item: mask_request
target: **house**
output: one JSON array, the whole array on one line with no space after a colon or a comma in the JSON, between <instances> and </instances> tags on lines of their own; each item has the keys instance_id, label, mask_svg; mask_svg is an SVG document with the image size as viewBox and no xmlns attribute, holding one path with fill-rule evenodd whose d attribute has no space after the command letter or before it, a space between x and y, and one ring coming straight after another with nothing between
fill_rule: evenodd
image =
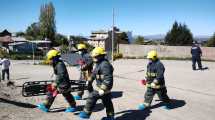
<instances>
[{"instance_id":1,"label":"house","mask_svg":"<svg viewBox=\"0 0 215 120\"><path fill-rule=\"evenodd\" d=\"M30 41L28 40L27 40L23 37L12 37L11 39L13 40L13 43L28 42Z\"/></svg>"},{"instance_id":2,"label":"house","mask_svg":"<svg viewBox=\"0 0 215 120\"><path fill-rule=\"evenodd\" d=\"M23 53L31 53L35 51L36 51L37 47L35 43L27 42L13 42L15 43L10 43L9 46L9 50L14 52Z\"/></svg>"},{"instance_id":3,"label":"house","mask_svg":"<svg viewBox=\"0 0 215 120\"><path fill-rule=\"evenodd\" d=\"M29 43L29 40L27 40L23 37L12 37L10 38L14 41L12 43L8 44L9 48L9 50L13 52L24 53L31 53L36 50L36 46L34 44L32 48L32 44Z\"/></svg>"},{"instance_id":4,"label":"house","mask_svg":"<svg viewBox=\"0 0 215 120\"><path fill-rule=\"evenodd\" d=\"M12 37L13 41L13 43L10 43L9 46L9 50L14 52L25 53L32 53L33 51L40 50L45 50L50 48L51 41L39 40L30 41L25 39L24 37Z\"/></svg>"},{"instance_id":5,"label":"house","mask_svg":"<svg viewBox=\"0 0 215 120\"><path fill-rule=\"evenodd\" d=\"M101 47L105 48L106 51L111 51L112 49L112 30L107 31L105 30L101 30L99 31L95 31L91 32L91 35L89 40L88 41L89 44L95 47ZM132 42L132 32L130 31L121 31L116 27L114 27L114 40L116 40L116 36L119 36L125 33L127 35L128 39L127 43L126 41L117 41L120 43L128 44L131 40Z\"/></svg>"},{"instance_id":6,"label":"house","mask_svg":"<svg viewBox=\"0 0 215 120\"><path fill-rule=\"evenodd\" d=\"M88 41L89 44L95 47L101 47L105 48L105 44L108 39L109 36L108 31L101 30L99 31L94 31L92 32L89 40Z\"/></svg>"},{"instance_id":7,"label":"house","mask_svg":"<svg viewBox=\"0 0 215 120\"><path fill-rule=\"evenodd\" d=\"M37 47L37 49L42 50L48 50L51 46L51 41L45 40L33 40L35 41L30 41L31 43L35 43Z\"/></svg>"}]
</instances>

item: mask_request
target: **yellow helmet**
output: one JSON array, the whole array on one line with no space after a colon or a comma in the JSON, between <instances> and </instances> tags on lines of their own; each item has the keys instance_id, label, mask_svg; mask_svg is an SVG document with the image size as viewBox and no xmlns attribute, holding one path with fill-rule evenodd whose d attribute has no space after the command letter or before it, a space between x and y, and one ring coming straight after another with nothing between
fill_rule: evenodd
<instances>
[{"instance_id":1,"label":"yellow helmet","mask_svg":"<svg viewBox=\"0 0 215 120\"><path fill-rule=\"evenodd\" d=\"M77 46L78 50L87 49L86 45L84 44L78 44Z\"/></svg>"},{"instance_id":2,"label":"yellow helmet","mask_svg":"<svg viewBox=\"0 0 215 120\"><path fill-rule=\"evenodd\" d=\"M156 59L158 58L157 51L153 50L149 52L148 51L147 59L157 60Z\"/></svg>"},{"instance_id":3,"label":"yellow helmet","mask_svg":"<svg viewBox=\"0 0 215 120\"><path fill-rule=\"evenodd\" d=\"M93 49L91 54L93 58L94 57L101 55L105 55L106 53L104 49L105 48L99 47L97 47Z\"/></svg>"},{"instance_id":4,"label":"yellow helmet","mask_svg":"<svg viewBox=\"0 0 215 120\"><path fill-rule=\"evenodd\" d=\"M53 57L60 56L60 52L56 50L51 50L47 53L46 58L47 56L47 60L51 60Z\"/></svg>"}]
</instances>

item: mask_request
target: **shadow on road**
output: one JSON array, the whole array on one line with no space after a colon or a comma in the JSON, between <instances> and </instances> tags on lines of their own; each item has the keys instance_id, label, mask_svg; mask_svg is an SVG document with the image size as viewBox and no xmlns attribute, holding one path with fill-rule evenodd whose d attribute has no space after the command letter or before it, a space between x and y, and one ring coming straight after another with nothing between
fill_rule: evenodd
<instances>
[{"instance_id":1,"label":"shadow on road","mask_svg":"<svg viewBox=\"0 0 215 120\"><path fill-rule=\"evenodd\" d=\"M112 99L122 97L123 96L123 92L121 91L113 91L112 93L111 91ZM102 103L98 103L97 105L96 103L95 109L94 107L93 112L97 112L103 110L104 109L104 105ZM59 112L64 112L66 108L64 107L60 107L62 108L54 108L50 109L50 112L54 112L52 113ZM84 107L84 105L78 105L77 107L77 111L82 111ZM88 98L83 99L85 100ZM78 114L77 112L76 114Z\"/></svg>"},{"instance_id":2,"label":"shadow on road","mask_svg":"<svg viewBox=\"0 0 215 120\"><path fill-rule=\"evenodd\" d=\"M112 91L112 93L111 91L112 99L118 98L123 96L123 92L121 91ZM83 98L83 100L87 100L87 98Z\"/></svg>"},{"instance_id":3,"label":"shadow on road","mask_svg":"<svg viewBox=\"0 0 215 120\"><path fill-rule=\"evenodd\" d=\"M165 105L164 102L160 102L160 103L154 105L149 108L142 111L138 110L129 110L115 113L117 114L115 115L119 114L123 114L115 119L117 120L144 120L150 115L151 111L150 109L153 109L161 107ZM174 109L181 107L182 107L187 103L183 100L181 100L171 99L171 103L169 107L169 110Z\"/></svg>"},{"instance_id":4,"label":"shadow on road","mask_svg":"<svg viewBox=\"0 0 215 120\"><path fill-rule=\"evenodd\" d=\"M198 68L198 69L195 70L209 70L209 67L204 67L201 69Z\"/></svg>"},{"instance_id":5,"label":"shadow on road","mask_svg":"<svg viewBox=\"0 0 215 120\"><path fill-rule=\"evenodd\" d=\"M208 67L203 67L202 70L206 70L210 68Z\"/></svg>"},{"instance_id":6,"label":"shadow on road","mask_svg":"<svg viewBox=\"0 0 215 120\"><path fill-rule=\"evenodd\" d=\"M171 104L169 105L169 109L175 109L181 107L182 107L187 103L183 100L181 100L171 99ZM165 105L165 103L163 102L161 102L159 103L152 106L151 105L151 109L153 109L161 107ZM157 101L161 101L159 100L154 100Z\"/></svg>"},{"instance_id":7,"label":"shadow on road","mask_svg":"<svg viewBox=\"0 0 215 120\"><path fill-rule=\"evenodd\" d=\"M28 108L35 108L38 106L28 103L24 103L16 101L9 100L2 98L0 98L0 102L11 104L19 107Z\"/></svg>"},{"instance_id":8,"label":"shadow on road","mask_svg":"<svg viewBox=\"0 0 215 120\"><path fill-rule=\"evenodd\" d=\"M61 107L57 108L51 108L50 111L52 113L60 112L64 112L66 109L66 107ZM97 112L103 110L104 108L103 104L102 103L98 103L97 105L96 103L95 109L94 107L93 112ZM77 107L77 111L82 111L84 107L84 105L78 105ZM80 113L78 112L74 114L76 114L76 115Z\"/></svg>"},{"instance_id":9,"label":"shadow on road","mask_svg":"<svg viewBox=\"0 0 215 120\"><path fill-rule=\"evenodd\" d=\"M92 111L92 112L96 112L100 111L104 109L104 107L102 103L100 103L96 104L96 105ZM80 105L82 106L77 106L77 111L82 111L84 109L84 105ZM80 112L77 112L73 114L78 115L79 115Z\"/></svg>"},{"instance_id":10,"label":"shadow on road","mask_svg":"<svg viewBox=\"0 0 215 120\"><path fill-rule=\"evenodd\" d=\"M111 92L112 98L112 99L122 97L123 96L123 92L121 91L113 91Z\"/></svg>"},{"instance_id":11,"label":"shadow on road","mask_svg":"<svg viewBox=\"0 0 215 120\"><path fill-rule=\"evenodd\" d=\"M121 91L113 91L111 92L112 98L113 99L118 98L123 96L123 92ZM88 99L86 98L82 99L84 100Z\"/></svg>"},{"instance_id":12,"label":"shadow on road","mask_svg":"<svg viewBox=\"0 0 215 120\"><path fill-rule=\"evenodd\" d=\"M117 119L114 120L144 120L150 115L151 111L150 109L145 109L144 111L136 110L129 110L116 113L116 115L119 114L123 114L120 116L115 118Z\"/></svg>"}]
</instances>

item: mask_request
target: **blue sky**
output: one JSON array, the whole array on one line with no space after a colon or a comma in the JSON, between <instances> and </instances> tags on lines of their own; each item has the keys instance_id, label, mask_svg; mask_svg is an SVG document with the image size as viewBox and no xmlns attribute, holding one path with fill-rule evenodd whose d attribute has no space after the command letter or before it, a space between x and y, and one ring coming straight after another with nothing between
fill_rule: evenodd
<instances>
[{"instance_id":1,"label":"blue sky","mask_svg":"<svg viewBox=\"0 0 215 120\"><path fill-rule=\"evenodd\" d=\"M28 25L39 20L40 8L41 5L50 1L52 1L55 7L56 13L56 20L57 32L67 35L82 35L86 36L91 34L89 33L94 30L109 29L112 24L112 9L115 8L115 25L122 30L128 31L132 31L134 35L143 35L164 34L169 31L174 21L177 21L182 23L186 23L191 30L194 35L212 35L215 31L215 0L0 0L0 30L7 29L13 32L21 31L25 31Z\"/></svg>"}]
</instances>

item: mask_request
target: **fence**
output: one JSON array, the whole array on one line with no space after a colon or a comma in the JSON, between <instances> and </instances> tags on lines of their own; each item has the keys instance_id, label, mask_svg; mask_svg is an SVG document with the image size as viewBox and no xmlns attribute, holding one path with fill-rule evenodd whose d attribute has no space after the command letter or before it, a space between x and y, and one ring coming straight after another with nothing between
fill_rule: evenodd
<instances>
[{"instance_id":1,"label":"fence","mask_svg":"<svg viewBox=\"0 0 215 120\"><path fill-rule=\"evenodd\" d=\"M120 44L119 47L119 52L123 54L124 57L130 57L141 58L145 57L150 50L157 50L159 54L159 57L178 58L181 59L186 58L190 58L191 56L191 52L190 54L191 48L191 46L172 46L154 45L134 45L124 44ZM201 47L203 55L202 58L206 60L215 60L215 47Z\"/></svg>"}]
</instances>

